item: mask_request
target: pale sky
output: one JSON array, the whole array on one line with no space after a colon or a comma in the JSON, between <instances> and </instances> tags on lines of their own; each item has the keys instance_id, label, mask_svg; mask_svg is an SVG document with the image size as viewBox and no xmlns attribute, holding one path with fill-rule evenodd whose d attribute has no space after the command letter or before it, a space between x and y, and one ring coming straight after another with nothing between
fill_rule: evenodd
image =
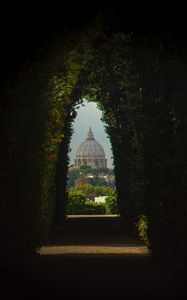
<instances>
[{"instance_id":1,"label":"pale sky","mask_svg":"<svg viewBox=\"0 0 187 300\"><path fill-rule=\"evenodd\" d=\"M113 163L111 147L110 141L105 132L104 125L102 121L100 120L102 116L102 112L98 109L96 103L92 102L86 103L88 102L84 102L85 106L80 106L80 108L76 111L78 111L77 116L74 123L73 124L74 129L74 133L73 133L70 145L71 151L69 154L70 158L70 163L74 165L75 154L76 156L76 151L79 145L86 139L89 128L90 126L92 130L95 138L102 146L103 146L107 160L107 167L109 168L113 168Z\"/></svg>"}]
</instances>

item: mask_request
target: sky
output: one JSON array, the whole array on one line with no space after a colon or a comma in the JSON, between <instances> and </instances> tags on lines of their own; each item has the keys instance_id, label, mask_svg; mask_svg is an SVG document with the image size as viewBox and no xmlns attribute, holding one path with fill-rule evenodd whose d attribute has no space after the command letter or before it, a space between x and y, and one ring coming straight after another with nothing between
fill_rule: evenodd
<instances>
[{"instance_id":1,"label":"sky","mask_svg":"<svg viewBox=\"0 0 187 300\"><path fill-rule=\"evenodd\" d=\"M74 132L72 136L71 142L70 144L71 152L69 153L70 159L70 163L74 165L74 160L76 155L76 151L79 145L86 139L89 128L90 126L96 140L97 141L103 146L107 160L107 167L109 168L113 168L113 163L111 147L110 141L105 131L103 122L101 121L102 113L97 107L96 103L92 102L84 102L84 106L80 106L80 107L77 111L77 116L73 124Z\"/></svg>"}]
</instances>

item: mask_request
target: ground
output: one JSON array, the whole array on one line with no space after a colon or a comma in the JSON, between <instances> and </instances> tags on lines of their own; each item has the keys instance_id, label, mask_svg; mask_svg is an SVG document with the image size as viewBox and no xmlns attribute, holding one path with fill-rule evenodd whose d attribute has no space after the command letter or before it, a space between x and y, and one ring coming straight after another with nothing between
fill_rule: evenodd
<instances>
[{"instance_id":1,"label":"ground","mask_svg":"<svg viewBox=\"0 0 187 300\"><path fill-rule=\"evenodd\" d=\"M153 261L144 244L138 239L136 235L129 235L126 231L125 226L118 216L106 217L97 216L97 217L88 216L86 217L69 217L63 227L55 228L50 243L38 249L39 255L30 261L16 262L10 273L6 268L3 269L4 273L2 284L2 291L4 290L6 294L6 300L10 297L19 295L19 298L30 299L44 298L57 299L139 299L186 299L182 295L185 291L185 275L182 263L157 263Z\"/></svg>"}]
</instances>

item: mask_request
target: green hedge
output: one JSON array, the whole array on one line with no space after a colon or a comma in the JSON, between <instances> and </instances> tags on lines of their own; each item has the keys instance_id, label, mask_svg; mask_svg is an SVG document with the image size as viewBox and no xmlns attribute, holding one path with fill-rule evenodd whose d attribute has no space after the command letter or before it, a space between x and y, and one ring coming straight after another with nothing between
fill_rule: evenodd
<instances>
[{"instance_id":1,"label":"green hedge","mask_svg":"<svg viewBox=\"0 0 187 300\"><path fill-rule=\"evenodd\" d=\"M82 192L78 191L76 192L69 192L68 195L68 199L66 209L66 213L69 214L82 214L84 213L85 203L85 196Z\"/></svg>"},{"instance_id":2,"label":"green hedge","mask_svg":"<svg viewBox=\"0 0 187 300\"><path fill-rule=\"evenodd\" d=\"M106 209L104 204L103 203L87 202L86 201L84 209L84 213L90 215L95 215L93 214L99 215L101 214L102 215L106 214Z\"/></svg>"},{"instance_id":3,"label":"green hedge","mask_svg":"<svg viewBox=\"0 0 187 300\"><path fill-rule=\"evenodd\" d=\"M117 200L115 195L111 195L111 196L106 197L105 202L105 206L106 214L119 214L119 210Z\"/></svg>"},{"instance_id":4,"label":"green hedge","mask_svg":"<svg viewBox=\"0 0 187 300\"><path fill-rule=\"evenodd\" d=\"M66 214L86 214L90 215L105 214L117 214L119 213L118 206L116 198L116 196L108 196L105 203L101 203L91 202L86 201L86 197L84 193L80 191L70 191L68 194L68 199L66 207Z\"/></svg>"}]
</instances>

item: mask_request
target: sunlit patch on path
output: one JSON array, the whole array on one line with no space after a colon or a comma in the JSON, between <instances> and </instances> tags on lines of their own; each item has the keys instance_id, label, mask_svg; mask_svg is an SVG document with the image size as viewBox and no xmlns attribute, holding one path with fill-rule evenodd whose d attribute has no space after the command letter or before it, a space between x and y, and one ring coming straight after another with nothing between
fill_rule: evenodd
<instances>
[{"instance_id":1,"label":"sunlit patch on path","mask_svg":"<svg viewBox=\"0 0 187 300\"><path fill-rule=\"evenodd\" d=\"M147 255L148 253L147 248L144 246L104 246L98 245L100 246L93 245L95 246L85 245L73 245L67 246L45 246L41 247L39 251L40 255L61 255L76 254L101 255L99 254L112 255L127 254L134 255L138 254L139 255Z\"/></svg>"}]
</instances>

